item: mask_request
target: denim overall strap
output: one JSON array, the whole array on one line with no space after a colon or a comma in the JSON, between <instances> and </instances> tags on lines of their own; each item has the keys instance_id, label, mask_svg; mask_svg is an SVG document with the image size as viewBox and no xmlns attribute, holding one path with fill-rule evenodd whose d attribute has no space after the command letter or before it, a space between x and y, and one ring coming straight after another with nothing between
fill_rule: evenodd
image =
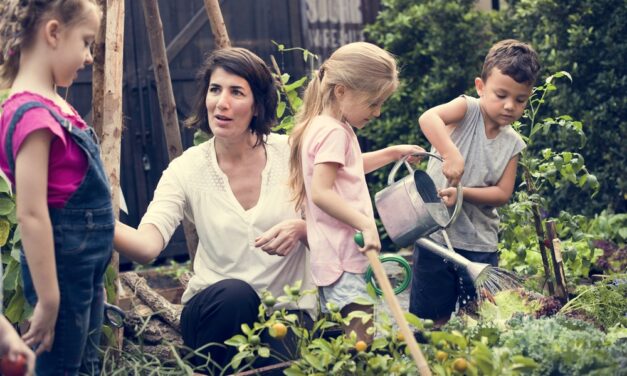
<instances>
[{"instance_id":1,"label":"denim overall strap","mask_svg":"<svg viewBox=\"0 0 627 376\"><path fill-rule=\"evenodd\" d=\"M104 310L103 277L113 251L113 235L115 223L110 196L110 190L97 142L91 129L84 130L74 126L54 110L39 102L30 102L18 108L11 122L7 135L6 148L12 171L14 167L12 138L17 122L29 108L46 108L65 130L70 137L86 154L88 167L82 182L62 208L48 208L52 225L57 276L61 298L55 330L55 337L52 350L41 354L37 359L36 374L40 376L57 375L99 374L99 355L98 350ZM21 255L24 286L24 294L31 305L36 304L37 298L27 261L23 254Z\"/></svg>"},{"instance_id":2,"label":"denim overall strap","mask_svg":"<svg viewBox=\"0 0 627 376\"><path fill-rule=\"evenodd\" d=\"M7 155L7 160L11 171L15 176L15 161L13 155L13 137L15 130L17 124L28 110L35 108L42 108L47 109L57 122L65 128L69 128L71 126L68 120L60 116L57 112L52 110L46 105L40 102L32 101L24 104L19 107L14 114L10 122L5 141L5 148Z\"/></svg>"}]
</instances>

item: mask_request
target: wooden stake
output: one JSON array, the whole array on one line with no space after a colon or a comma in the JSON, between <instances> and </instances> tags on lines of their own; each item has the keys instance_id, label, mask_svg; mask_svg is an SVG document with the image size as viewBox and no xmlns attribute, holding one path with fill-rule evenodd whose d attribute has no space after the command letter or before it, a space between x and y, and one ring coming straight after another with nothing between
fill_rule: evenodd
<instances>
[{"instance_id":1,"label":"wooden stake","mask_svg":"<svg viewBox=\"0 0 627 376\"><path fill-rule=\"evenodd\" d=\"M179 124L166 51L162 23L157 0L143 0L143 7L152 60L163 127L165 135L168 154L170 161L181 155L183 150ZM198 244L198 237L194 224L186 219L184 219L183 224L188 251L192 266Z\"/></svg>"},{"instance_id":2,"label":"wooden stake","mask_svg":"<svg viewBox=\"0 0 627 376\"><path fill-rule=\"evenodd\" d=\"M544 271L546 281L548 285L549 294L553 296L555 292L554 288L552 275L544 242L545 237L540 214L537 204L533 203L531 208L534 220L534 223L538 241L539 248L541 255ZM528 189L530 194L537 193L533 184L533 181L528 170L525 170L524 174Z\"/></svg>"},{"instance_id":3,"label":"wooden stake","mask_svg":"<svg viewBox=\"0 0 627 376\"><path fill-rule=\"evenodd\" d=\"M546 225L548 238L549 238L549 248L551 252L552 261L556 282L557 289L556 294L559 299L565 303L568 299L568 295L563 266L563 262L561 250L561 243L557 235L556 226L554 221L547 221Z\"/></svg>"},{"instance_id":4,"label":"wooden stake","mask_svg":"<svg viewBox=\"0 0 627 376\"><path fill-rule=\"evenodd\" d=\"M124 0L108 0L106 8L106 20L104 70L102 105L101 109L102 119L101 155L111 187L112 205L115 218L119 218L120 168L120 157L122 126L122 86L123 64L124 18L125 11ZM113 283L117 286L117 275L119 271L119 254L115 251L112 256L111 265L117 274ZM123 330L117 331L118 348L122 347ZM113 304L119 304L119 292L118 290Z\"/></svg>"},{"instance_id":5,"label":"wooden stake","mask_svg":"<svg viewBox=\"0 0 627 376\"><path fill-rule=\"evenodd\" d=\"M220 8L219 1L217 0L204 0L205 8L206 8L215 42L218 49L226 48L231 46L226 27Z\"/></svg>"},{"instance_id":6,"label":"wooden stake","mask_svg":"<svg viewBox=\"0 0 627 376\"><path fill-rule=\"evenodd\" d=\"M103 12L100 28L95 40L93 56L92 79L92 125L98 137L102 139L103 109L104 83L105 44L106 26L106 12ZM101 9L106 9L107 0L98 0L98 4Z\"/></svg>"},{"instance_id":7,"label":"wooden stake","mask_svg":"<svg viewBox=\"0 0 627 376\"><path fill-rule=\"evenodd\" d=\"M379 286L383 292L383 296L390 308L414 360L420 375L425 376L430 376L431 374L429 367L404 316L404 314L395 295L390 282L384 269L382 264L379 259L378 253L373 250L368 250L366 254L368 258Z\"/></svg>"}]
</instances>

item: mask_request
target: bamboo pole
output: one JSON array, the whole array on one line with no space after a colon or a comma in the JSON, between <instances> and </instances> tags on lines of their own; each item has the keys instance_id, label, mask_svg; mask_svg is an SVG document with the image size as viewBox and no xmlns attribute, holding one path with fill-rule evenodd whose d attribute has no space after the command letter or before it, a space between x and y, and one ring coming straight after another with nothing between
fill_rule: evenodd
<instances>
[{"instance_id":1,"label":"bamboo pole","mask_svg":"<svg viewBox=\"0 0 627 376\"><path fill-rule=\"evenodd\" d=\"M142 2L150 47L160 109L165 136L168 154L170 161L181 155L183 150L179 124L166 51L162 23L157 0L145 0ZM183 225L188 251L192 266L198 244L198 236L194 224L187 219L183 219Z\"/></svg>"},{"instance_id":2,"label":"bamboo pole","mask_svg":"<svg viewBox=\"0 0 627 376\"><path fill-rule=\"evenodd\" d=\"M218 49L226 48L231 46L225 23L220 9L219 0L204 0L205 8L206 8L215 42Z\"/></svg>"}]
</instances>

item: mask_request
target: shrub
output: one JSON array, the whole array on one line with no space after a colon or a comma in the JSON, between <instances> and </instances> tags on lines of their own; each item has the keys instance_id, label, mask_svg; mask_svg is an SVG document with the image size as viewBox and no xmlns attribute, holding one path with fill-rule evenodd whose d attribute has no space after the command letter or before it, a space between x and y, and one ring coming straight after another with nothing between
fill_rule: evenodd
<instances>
[{"instance_id":1,"label":"shrub","mask_svg":"<svg viewBox=\"0 0 627 376\"><path fill-rule=\"evenodd\" d=\"M531 43L538 52L545 73L565 70L571 73L573 78L572 84L562 81L557 85L569 85L568 90L559 90L546 109L559 113L566 113L582 121L588 140L581 152L589 169L603 182L600 193L596 200L589 200L589 193L570 188L556 193L551 206L556 213L561 209L575 210L589 215L607 207L616 212L624 212L627 208L625 202L627 191L626 169L627 155L624 151L624 140L627 135L627 67L625 60L627 53L627 41L623 38L627 31L627 9L623 0L576 0L567 2L552 0L518 0L510 2L509 9L500 14L500 22L495 23L495 32L500 39L514 37ZM574 139L559 131L552 137L545 138L546 147L562 148L574 144Z\"/></svg>"}]
</instances>

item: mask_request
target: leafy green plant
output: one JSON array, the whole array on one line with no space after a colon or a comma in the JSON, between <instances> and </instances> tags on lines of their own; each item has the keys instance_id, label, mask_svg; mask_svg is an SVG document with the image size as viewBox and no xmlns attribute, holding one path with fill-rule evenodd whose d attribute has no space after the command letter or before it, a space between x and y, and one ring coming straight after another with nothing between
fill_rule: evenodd
<instances>
[{"instance_id":1,"label":"leafy green plant","mask_svg":"<svg viewBox=\"0 0 627 376\"><path fill-rule=\"evenodd\" d=\"M522 170L522 181L511 205L500 208L502 236L503 266L531 275L544 271L544 280L538 281L536 288L542 290L545 282L552 280L550 261L547 255L548 242L544 231L546 224L549 197L553 197L554 193L572 185L588 191L594 196L598 191L600 186L595 176L588 171L580 154L568 150L556 151L549 148L537 148L538 139L544 138L556 128L574 134L582 146L585 141L582 123L573 119L568 115L540 118L541 109L548 100L548 95L556 91L555 80L559 78L571 78L567 72L559 72L548 77L542 85L534 88L528 106L521 120L512 125L521 135L527 144L527 148L521 152L519 163ZM567 276L574 277L587 277L592 263L603 253L594 248L583 232L564 225L564 219L570 219L568 212L563 212L556 221L559 234L564 244L564 257ZM543 257L532 256L528 257L529 251L539 252Z\"/></svg>"},{"instance_id":2,"label":"leafy green plant","mask_svg":"<svg viewBox=\"0 0 627 376\"><path fill-rule=\"evenodd\" d=\"M618 371L620 365L615 357L611 356L613 348L622 346L620 342L610 343L603 332L584 322L561 317L546 318L536 320L525 316L518 319L509 321L510 329L502 333L499 344L514 353L519 354L532 358L539 365L531 374L536 375L611 375Z\"/></svg>"},{"instance_id":3,"label":"leafy green plant","mask_svg":"<svg viewBox=\"0 0 627 376\"><path fill-rule=\"evenodd\" d=\"M619 325L627 328L627 316L624 315L627 311L627 275L624 274L615 276L589 286L580 286L574 291L577 296L564 305L560 311L561 314L583 314L586 318L590 319L601 328L608 328Z\"/></svg>"},{"instance_id":4,"label":"leafy green plant","mask_svg":"<svg viewBox=\"0 0 627 376\"><path fill-rule=\"evenodd\" d=\"M627 8L622 0L575 0L566 2L555 0L511 0L493 23L493 29L500 39L513 37L531 43L538 53L545 74L562 70L570 72L574 79L572 83L563 82L557 85L562 88L568 84L568 90L560 90L552 94L551 102L545 105L554 113L569 114L585 123L587 140L585 148L580 150L588 166L603 183L595 200L590 200L590 190L578 190L575 184L553 193L549 206L551 213L566 210L573 213L581 213L591 216L604 209L614 212L624 212L626 208L627 181L626 177L627 155L624 151L624 140L627 134L627 104L624 94L627 90L627 66L624 59L627 53L627 42L623 36L627 33ZM537 141L543 148L547 147L559 150L570 149L579 142L578 135L556 128L551 136Z\"/></svg>"},{"instance_id":5,"label":"leafy green plant","mask_svg":"<svg viewBox=\"0 0 627 376\"><path fill-rule=\"evenodd\" d=\"M9 182L5 179L4 175L0 175L0 244L3 274L2 279L4 314L11 323L16 324L29 316L32 311L32 307L27 303L22 290L22 285L20 261L21 236L17 226L15 199L10 186ZM0 104L7 98L8 90L0 91Z\"/></svg>"}]
</instances>

